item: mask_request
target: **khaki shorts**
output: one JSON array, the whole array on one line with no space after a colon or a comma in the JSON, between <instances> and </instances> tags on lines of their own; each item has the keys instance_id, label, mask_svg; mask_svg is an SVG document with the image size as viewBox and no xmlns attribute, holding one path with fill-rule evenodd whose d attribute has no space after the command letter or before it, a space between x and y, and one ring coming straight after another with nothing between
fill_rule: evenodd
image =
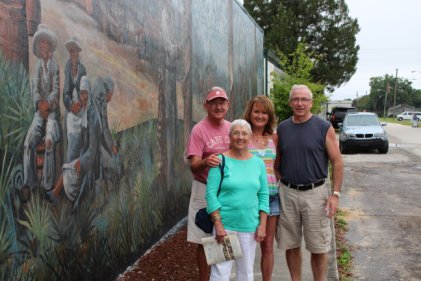
<instances>
[{"instance_id":1,"label":"khaki shorts","mask_svg":"<svg viewBox=\"0 0 421 281\"><path fill-rule=\"evenodd\" d=\"M281 203L281 212L278 225L276 238L278 243L278 248L283 249L292 249L300 247L303 234L306 245L306 249L312 253L319 254L328 252L331 247L331 240L332 236L330 224L330 219L327 217L326 206L329 193L326 183L313 189L305 191L299 191L288 187L279 182L279 191Z\"/></svg>"},{"instance_id":2,"label":"khaki shorts","mask_svg":"<svg viewBox=\"0 0 421 281\"><path fill-rule=\"evenodd\" d=\"M187 237L187 242L192 242L198 244L203 244L201 240L202 238L212 236L204 232L196 226L195 221L195 217L198 210L207 206L207 203L205 198L206 190L206 184L200 182L196 180L193 180L192 187L191 196L189 204L188 218Z\"/></svg>"}]
</instances>

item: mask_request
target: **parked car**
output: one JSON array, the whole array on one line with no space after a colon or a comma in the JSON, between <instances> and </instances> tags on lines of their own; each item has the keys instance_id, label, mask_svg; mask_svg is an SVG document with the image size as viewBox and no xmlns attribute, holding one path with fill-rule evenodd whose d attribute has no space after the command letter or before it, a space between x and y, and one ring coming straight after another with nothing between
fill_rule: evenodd
<instances>
[{"instance_id":1,"label":"parked car","mask_svg":"<svg viewBox=\"0 0 421 281\"><path fill-rule=\"evenodd\" d=\"M387 134L383 128L387 123L380 123L378 117L375 113L361 112L357 113L348 113L345 118L343 123L340 126L339 143L340 141L340 151L344 154L348 152L352 149L367 148L377 149L379 153L384 154L388 152L389 145Z\"/></svg>"},{"instance_id":2,"label":"parked car","mask_svg":"<svg viewBox=\"0 0 421 281\"><path fill-rule=\"evenodd\" d=\"M404 111L406 112L402 112L402 113L397 115L396 117L398 121L407 120L412 120L412 117L414 113L417 115L419 121L421 118L421 112L414 112Z\"/></svg>"},{"instance_id":3,"label":"parked car","mask_svg":"<svg viewBox=\"0 0 421 281\"><path fill-rule=\"evenodd\" d=\"M346 114L349 112L356 112L356 111L355 107L334 107L331 112L330 115L329 120L332 125L335 129L339 128L338 125L338 123L342 123Z\"/></svg>"}]
</instances>

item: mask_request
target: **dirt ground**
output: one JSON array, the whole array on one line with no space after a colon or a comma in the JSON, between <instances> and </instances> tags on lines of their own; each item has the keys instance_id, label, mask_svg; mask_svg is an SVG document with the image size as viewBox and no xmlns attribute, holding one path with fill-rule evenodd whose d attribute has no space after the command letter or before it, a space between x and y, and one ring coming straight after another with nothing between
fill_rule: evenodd
<instances>
[{"instance_id":1,"label":"dirt ground","mask_svg":"<svg viewBox=\"0 0 421 281\"><path fill-rule=\"evenodd\" d=\"M139 259L135 264L117 279L117 281L140 281L177 280L181 281L198 280L198 273L195 258L196 248L195 244L186 242L186 226L185 226L161 243L156 246ZM336 228L336 240L346 244L344 237L346 233ZM344 274L343 270L340 265L338 265L340 274ZM340 254L341 249L337 249L337 254Z\"/></svg>"},{"instance_id":2,"label":"dirt ground","mask_svg":"<svg viewBox=\"0 0 421 281\"><path fill-rule=\"evenodd\" d=\"M195 261L196 249L196 245L186 241L186 225L166 240L154 247L148 253L143 256L128 270L117 279L117 281L132 281L185 280L198 280L198 273Z\"/></svg>"}]
</instances>

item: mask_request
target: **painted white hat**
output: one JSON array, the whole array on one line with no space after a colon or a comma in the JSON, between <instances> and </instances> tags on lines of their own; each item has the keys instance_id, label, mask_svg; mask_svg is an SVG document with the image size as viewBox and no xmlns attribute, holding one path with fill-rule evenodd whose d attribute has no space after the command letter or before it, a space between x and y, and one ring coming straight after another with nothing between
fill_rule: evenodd
<instances>
[{"instance_id":1,"label":"painted white hat","mask_svg":"<svg viewBox=\"0 0 421 281\"><path fill-rule=\"evenodd\" d=\"M87 76L82 76L80 82L80 91L85 90L88 92L90 92L90 82Z\"/></svg>"},{"instance_id":2,"label":"painted white hat","mask_svg":"<svg viewBox=\"0 0 421 281\"><path fill-rule=\"evenodd\" d=\"M57 40L56 36L54 32L50 30L48 26L44 24L39 24L38 28L35 34L34 35L33 48L33 52L36 57L41 58L39 51L39 42L41 38L44 38L50 42L52 50L50 51L54 52L56 48L57 44Z\"/></svg>"}]
</instances>

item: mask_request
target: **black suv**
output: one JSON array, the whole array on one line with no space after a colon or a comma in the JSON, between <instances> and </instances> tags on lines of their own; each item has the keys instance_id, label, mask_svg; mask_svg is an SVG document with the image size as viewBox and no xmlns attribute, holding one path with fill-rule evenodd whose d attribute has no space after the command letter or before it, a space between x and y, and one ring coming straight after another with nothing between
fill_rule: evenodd
<instances>
[{"instance_id":1,"label":"black suv","mask_svg":"<svg viewBox=\"0 0 421 281\"><path fill-rule=\"evenodd\" d=\"M344 118L347 113L350 112L356 112L356 111L355 107L334 107L331 112L330 115L329 120L334 128L337 129L338 127L338 123L343 123Z\"/></svg>"}]
</instances>

